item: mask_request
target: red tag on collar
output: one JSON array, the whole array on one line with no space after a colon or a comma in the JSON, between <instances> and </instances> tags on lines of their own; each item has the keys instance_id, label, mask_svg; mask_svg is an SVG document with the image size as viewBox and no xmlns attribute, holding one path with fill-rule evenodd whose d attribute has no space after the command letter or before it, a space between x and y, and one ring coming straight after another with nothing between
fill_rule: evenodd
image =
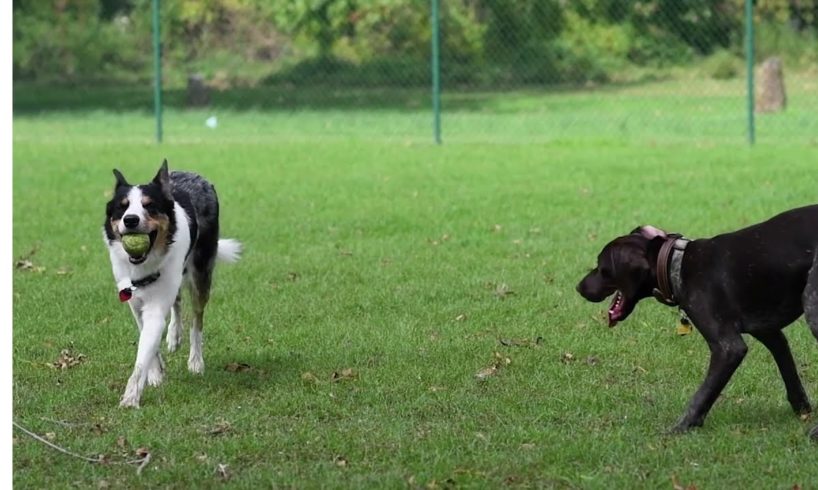
<instances>
[{"instance_id":1,"label":"red tag on collar","mask_svg":"<svg viewBox=\"0 0 818 490\"><path fill-rule=\"evenodd\" d=\"M121 302L125 302L129 301L132 297L132 288L125 288L119 291L119 299Z\"/></svg>"}]
</instances>

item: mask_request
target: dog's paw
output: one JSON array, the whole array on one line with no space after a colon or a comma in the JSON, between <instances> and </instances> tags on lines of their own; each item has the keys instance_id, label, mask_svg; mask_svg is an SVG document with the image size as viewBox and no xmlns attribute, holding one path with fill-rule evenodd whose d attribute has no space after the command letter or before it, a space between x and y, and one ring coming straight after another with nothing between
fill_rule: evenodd
<instances>
[{"instance_id":1,"label":"dog's paw","mask_svg":"<svg viewBox=\"0 0 818 490\"><path fill-rule=\"evenodd\" d=\"M201 355L195 355L190 357L188 361L188 368L191 373L196 374L202 374L204 370L204 362Z\"/></svg>"},{"instance_id":2,"label":"dog's paw","mask_svg":"<svg viewBox=\"0 0 818 490\"><path fill-rule=\"evenodd\" d=\"M702 423L693 423L684 421L680 421L670 429L666 431L666 435L679 435L687 433L694 429L702 426Z\"/></svg>"},{"instance_id":3,"label":"dog's paw","mask_svg":"<svg viewBox=\"0 0 818 490\"><path fill-rule=\"evenodd\" d=\"M164 375L164 371L158 362L155 362L148 371L147 376L147 381L148 385L155 387L160 385L163 381Z\"/></svg>"},{"instance_id":4,"label":"dog's paw","mask_svg":"<svg viewBox=\"0 0 818 490\"><path fill-rule=\"evenodd\" d=\"M172 323L168 330L167 334L166 339L167 348L168 352L173 352L177 351L182 344L182 328Z\"/></svg>"},{"instance_id":5,"label":"dog's paw","mask_svg":"<svg viewBox=\"0 0 818 490\"><path fill-rule=\"evenodd\" d=\"M140 408L140 402L139 397L132 394L125 393L122 397L119 404L120 408Z\"/></svg>"},{"instance_id":6,"label":"dog's paw","mask_svg":"<svg viewBox=\"0 0 818 490\"><path fill-rule=\"evenodd\" d=\"M799 401L791 402L791 405L795 414L801 416L810 414L813 410L811 405L808 400L801 400Z\"/></svg>"}]
</instances>

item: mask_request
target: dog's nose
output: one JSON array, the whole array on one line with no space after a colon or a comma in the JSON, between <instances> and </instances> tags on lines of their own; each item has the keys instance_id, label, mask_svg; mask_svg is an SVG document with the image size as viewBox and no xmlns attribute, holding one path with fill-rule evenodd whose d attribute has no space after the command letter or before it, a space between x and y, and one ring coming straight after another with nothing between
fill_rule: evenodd
<instances>
[{"instance_id":1,"label":"dog's nose","mask_svg":"<svg viewBox=\"0 0 818 490\"><path fill-rule=\"evenodd\" d=\"M139 217L136 215L127 215L123 217L123 222L126 228L134 228L138 226L139 224Z\"/></svg>"}]
</instances>

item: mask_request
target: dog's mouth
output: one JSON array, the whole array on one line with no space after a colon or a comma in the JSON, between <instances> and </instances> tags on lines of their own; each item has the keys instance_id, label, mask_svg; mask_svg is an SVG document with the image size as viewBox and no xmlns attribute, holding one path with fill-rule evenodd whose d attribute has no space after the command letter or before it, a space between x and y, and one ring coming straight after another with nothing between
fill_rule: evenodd
<instances>
[{"instance_id":1,"label":"dog's mouth","mask_svg":"<svg viewBox=\"0 0 818 490\"><path fill-rule=\"evenodd\" d=\"M627 315L626 308L626 298L619 290L615 291L613 299L608 311L609 327L614 327L619 321L624 320Z\"/></svg>"},{"instance_id":2,"label":"dog's mouth","mask_svg":"<svg viewBox=\"0 0 818 490\"><path fill-rule=\"evenodd\" d=\"M149 235L150 243L146 251L140 255L136 256L129 254L129 260L131 264L137 265L141 264L145 262L153 247L155 240L157 236L157 231L155 230L147 234Z\"/></svg>"}]
</instances>

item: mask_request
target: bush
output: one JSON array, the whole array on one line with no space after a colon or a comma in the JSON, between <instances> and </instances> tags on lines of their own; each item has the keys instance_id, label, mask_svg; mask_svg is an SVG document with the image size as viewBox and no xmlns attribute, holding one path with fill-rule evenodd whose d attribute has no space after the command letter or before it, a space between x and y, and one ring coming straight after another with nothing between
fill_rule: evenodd
<instances>
[{"instance_id":1,"label":"bush","mask_svg":"<svg viewBox=\"0 0 818 490\"><path fill-rule=\"evenodd\" d=\"M742 73L742 60L732 53L727 50L719 50L712 55L705 59L702 66L703 72L711 78L719 80L724 80L736 78Z\"/></svg>"}]
</instances>

